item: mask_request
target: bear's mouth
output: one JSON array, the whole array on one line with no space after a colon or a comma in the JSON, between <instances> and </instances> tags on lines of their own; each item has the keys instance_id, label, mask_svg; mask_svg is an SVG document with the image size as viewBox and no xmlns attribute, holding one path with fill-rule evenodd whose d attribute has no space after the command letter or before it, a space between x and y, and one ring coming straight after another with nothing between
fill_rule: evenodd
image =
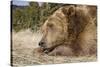
<instances>
[{"instance_id":1,"label":"bear's mouth","mask_svg":"<svg viewBox=\"0 0 100 67\"><path fill-rule=\"evenodd\" d=\"M55 47L57 47L64 43L65 42L61 43L60 43L50 47L42 46L39 47L42 49L42 53L43 51L46 55L47 54L51 52L55 49L57 48Z\"/></svg>"},{"instance_id":2,"label":"bear's mouth","mask_svg":"<svg viewBox=\"0 0 100 67\"><path fill-rule=\"evenodd\" d=\"M57 47L62 44L57 44L53 46L48 48L46 47L40 47L44 50L42 51L47 54L51 52Z\"/></svg>"},{"instance_id":3,"label":"bear's mouth","mask_svg":"<svg viewBox=\"0 0 100 67\"><path fill-rule=\"evenodd\" d=\"M54 50L53 48L49 48L41 47L42 48L44 53L48 54L50 52Z\"/></svg>"},{"instance_id":4,"label":"bear's mouth","mask_svg":"<svg viewBox=\"0 0 100 67\"><path fill-rule=\"evenodd\" d=\"M55 45L57 46L49 47L51 48L41 47L43 50L43 52L47 54L51 52L58 46L60 45Z\"/></svg>"}]
</instances>

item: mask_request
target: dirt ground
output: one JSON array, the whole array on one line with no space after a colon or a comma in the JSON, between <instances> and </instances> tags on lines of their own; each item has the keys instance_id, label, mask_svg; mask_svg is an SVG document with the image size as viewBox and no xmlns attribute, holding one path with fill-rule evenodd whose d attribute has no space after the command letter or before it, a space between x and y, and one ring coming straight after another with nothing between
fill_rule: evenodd
<instances>
[{"instance_id":1,"label":"dirt ground","mask_svg":"<svg viewBox=\"0 0 100 67\"><path fill-rule=\"evenodd\" d=\"M80 57L82 56L78 57L74 57L60 56L55 56L41 55L37 54L34 49L38 47L38 43L40 40L42 36L41 33L37 32L33 33L28 29L28 30L21 31L16 33L14 31L12 34L12 65L17 66L24 66L29 65L27 66L34 65L48 64L52 64L65 63L71 63L75 62L73 63L80 62L91 62L89 61L93 62L96 61L96 57L94 56L90 56Z\"/></svg>"}]
</instances>

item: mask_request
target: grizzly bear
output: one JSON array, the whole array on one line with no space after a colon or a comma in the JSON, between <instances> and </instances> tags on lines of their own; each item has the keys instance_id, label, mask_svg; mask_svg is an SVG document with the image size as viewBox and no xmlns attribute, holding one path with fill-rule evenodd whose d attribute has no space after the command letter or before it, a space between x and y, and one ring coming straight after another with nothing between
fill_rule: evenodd
<instances>
[{"instance_id":1,"label":"grizzly bear","mask_svg":"<svg viewBox=\"0 0 100 67\"><path fill-rule=\"evenodd\" d=\"M91 6L87 5L89 6L77 5L69 5L61 7L57 10L50 16L49 16L41 28L41 30L43 34L43 36L40 42L39 41L39 45L40 47L42 52L48 55L52 55L53 56L57 55L68 56L80 56L95 55L96 57L97 51L97 40L96 31L97 33L96 28L96 18L97 18L96 16L97 10L96 6Z\"/></svg>"}]
</instances>

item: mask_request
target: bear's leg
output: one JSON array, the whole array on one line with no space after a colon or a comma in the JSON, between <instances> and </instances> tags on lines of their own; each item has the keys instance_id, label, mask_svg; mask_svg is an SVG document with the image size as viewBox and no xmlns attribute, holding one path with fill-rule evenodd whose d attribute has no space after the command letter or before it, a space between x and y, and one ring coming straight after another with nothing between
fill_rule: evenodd
<instances>
[{"instance_id":1,"label":"bear's leg","mask_svg":"<svg viewBox=\"0 0 100 67\"><path fill-rule=\"evenodd\" d=\"M48 54L49 55L54 56L58 55L67 56L73 56L74 53L73 53L71 48L67 46L62 45L57 47L53 50L53 51Z\"/></svg>"}]
</instances>

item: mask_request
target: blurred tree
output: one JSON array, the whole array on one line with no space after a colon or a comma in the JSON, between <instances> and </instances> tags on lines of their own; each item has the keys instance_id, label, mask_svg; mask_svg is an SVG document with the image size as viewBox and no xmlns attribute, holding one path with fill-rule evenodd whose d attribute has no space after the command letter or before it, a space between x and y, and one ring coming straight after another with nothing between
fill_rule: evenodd
<instances>
[{"instance_id":1,"label":"blurred tree","mask_svg":"<svg viewBox=\"0 0 100 67\"><path fill-rule=\"evenodd\" d=\"M17 31L24 29L25 29L29 28L33 30L38 30L39 28L45 21L48 17L49 16L56 10L60 7L62 6L62 4L48 3L44 3L46 2L42 3L41 7L38 2L31 2L30 1L29 6L22 6L24 7L20 6L22 7L18 6L20 7L17 6L15 10L15 8L13 9L12 10L12 25L14 30Z\"/></svg>"}]
</instances>

